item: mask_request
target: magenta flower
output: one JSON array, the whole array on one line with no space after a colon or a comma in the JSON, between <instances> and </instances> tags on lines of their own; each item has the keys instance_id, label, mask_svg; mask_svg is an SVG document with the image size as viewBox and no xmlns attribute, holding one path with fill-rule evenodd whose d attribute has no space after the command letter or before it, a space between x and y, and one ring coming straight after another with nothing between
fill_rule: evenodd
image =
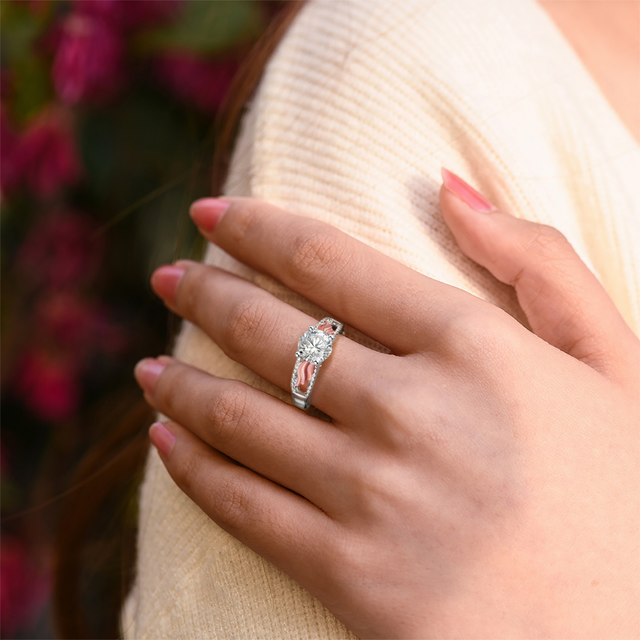
<instances>
[{"instance_id":1,"label":"magenta flower","mask_svg":"<svg viewBox=\"0 0 640 640\"><path fill-rule=\"evenodd\" d=\"M54 291L41 298L36 305L35 320L38 335L45 336L59 347L69 351L77 358L79 367L85 365L81 360L86 359L98 351L112 355L123 352L128 342L123 329L112 321L110 310L105 306L90 299L83 298L70 291Z\"/></svg>"},{"instance_id":2,"label":"magenta flower","mask_svg":"<svg viewBox=\"0 0 640 640\"><path fill-rule=\"evenodd\" d=\"M48 352L43 348L35 347L21 354L14 380L15 391L32 413L44 421L62 421L70 418L78 409L80 402L80 393L79 374L76 364L71 360Z\"/></svg>"},{"instance_id":3,"label":"magenta flower","mask_svg":"<svg viewBox=\"0 0 640 640\"><path fill-rule=\"evenodd\" d=\"M13 637L20 628L30 622L44 604L49 590L49 580L45 575L35 569L30 560L27 549L23 542L16 537L4 534L2 537L0 549L0 609L2 613L0 627L1 637Z\"/></svg>"},{"instance_id":4,"label":"magenta flower","mask_svg":"<svg viewBox=\"0 0 640 640\"><path fill-rule=\"evenodd\" d=\"M85 215L71 211L60 211L44 217L33 227L17 253L15 267L17 275L33 286L57 289L75 287L90 282L97 272L102 258L102 244L99 239L93 237L95 228L91 220Z\"/></svg>"},{"instance_id":5,"label":"magenta flower","mask_svg":"<svg viewBox=\"0 0 640 640\"><path fill-rule=\"evenodd\" d=\"M165 54L155 61L156 74L162 83L170 89L178 99L207 113L215 112L220 106L226 94L238 68L237 60L229 60L212 62L183 53Z\"/></svg>"},{"instance_id":6,"label":"magenta flower","mask_svg":"<svg viewBox=\"0 0 640 640\"><path fill-rule=\"evenodd\" d=\"M19 136L13 129L10 124L4 106L0 104L0 189L5 196L16 190L22 179L22 170L19 164Z\"/></svg>"},{"instance_id":7,"label":"magenta flower","mask_svg":"<svg viewBox=\"0 0 640 640\"><path fill-rule=\"evenodd\" d=\"M80 13L97 18L114 27L126 30L133 29L169 20L176 15L184 0L74 0L74 10Z\"/></svg>"},{"instance_id":8,"label":"magenta flower","mask_svg":"<svg viewBox=\"0 0 640 640\"><path fill-rule=\"evenodd\" d=\"M9 161L11 165L11 177L14 182L19 182L27 186L33 194L42 197L51 196L63 186L74 184L81 175L81 165L77 155L72 132L60 112L49 111L33 123L20 140L10 156Z\"/></svg>"},{"instance_id":9,"label":"magenta flower","mask_svg":"<svg viewBox=\"0 0 640 640\"><path fill-rule=\"evenodd\" d=\"M113 97L123 84L124 72L124 42L119 32L102 19L77 10L67 17L63 24L52 70L55 87L62 101L72 105L82 101L101 103Z\"/></svg>"}]
</instances>

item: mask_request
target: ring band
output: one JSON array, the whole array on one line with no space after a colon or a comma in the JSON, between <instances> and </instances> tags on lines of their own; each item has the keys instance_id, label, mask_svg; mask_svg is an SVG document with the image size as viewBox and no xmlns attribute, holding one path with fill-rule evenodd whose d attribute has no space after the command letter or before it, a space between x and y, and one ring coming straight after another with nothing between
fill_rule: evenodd
<instances>
[{"instance_id":1,"label":"ring band","mask_svg":"<svg viewBox=\"0 0 640 640\"><path fill-rule=\"evenodd\" d=\"M338 336L344 333L344 325L336 320L326 316L315 326L310 326L308 331L303 334L299 340L296 355L296 361L293 371L291 382L292 397L295 405L302 409L307 409L310 405L310 396L317 377L320 366L331 354L334 341Z\"/></svg>"}]
</instances>

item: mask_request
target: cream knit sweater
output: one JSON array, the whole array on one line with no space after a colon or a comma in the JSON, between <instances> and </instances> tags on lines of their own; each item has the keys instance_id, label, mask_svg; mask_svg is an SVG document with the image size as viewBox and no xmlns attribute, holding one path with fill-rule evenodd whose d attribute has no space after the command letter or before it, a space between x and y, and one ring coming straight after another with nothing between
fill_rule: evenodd
<instances>
[{"instance_id":1,"label":"cream knit sweater","mask_svg":"<svg viewBox=\"0 0 640 640\"><path fill-rule=\"evenodd\" d=\"M439 171L441 164L461 174L499 206L515 214L558 227L597 274L636 333L640 327L638 179L640 175L640 150L559 32L533 0L342 0L310 2L301 12L275 54L245 119L225 193L257 197L296 212L326 221L426 275L470 291L521 318L513 292L461 254L443 222L438 207ZM174 485L156 453L151 451L141 492L137 579L123 611L122 626L125 638L165 638L204 639L345 638L353 636L317 601L294 582L215 525ZM217 375L241 379L286 400L289 396L228 359L199 329L185 322L175 350L175 356ZM323 312L279 284L242 266L212 245L205 260L241 274L319 319ZM366 338L347 329L347 334L366 343Z\"/></svg>"}]
</instances>

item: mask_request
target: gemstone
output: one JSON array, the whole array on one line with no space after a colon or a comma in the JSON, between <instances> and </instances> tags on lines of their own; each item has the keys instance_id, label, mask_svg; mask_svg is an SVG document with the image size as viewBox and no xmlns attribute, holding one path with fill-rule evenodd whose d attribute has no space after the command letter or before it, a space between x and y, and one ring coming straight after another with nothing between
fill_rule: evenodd
<instances>
[{"instance_id":1,"label":"gemstone","mask_svg":"<svg viewBox=\"0 0 640 640\"><path fill-rule=\"evenodd\" d=\"M301 359L314 364L318 364L324 361L330 355L332 348L332 339L325 333L315 328L310 328L300 339L298 345L298 350L297 354Z\"/></svg>"}]
</instances>

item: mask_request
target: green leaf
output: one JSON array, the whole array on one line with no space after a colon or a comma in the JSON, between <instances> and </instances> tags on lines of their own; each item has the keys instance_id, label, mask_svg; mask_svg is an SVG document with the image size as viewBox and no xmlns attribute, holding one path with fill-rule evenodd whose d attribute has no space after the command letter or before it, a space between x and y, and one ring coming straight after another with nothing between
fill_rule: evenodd
<instances>
[{"instance_id":1,"label":"green leaf","mask_svg":"<svg viewBox=\"0 0 640 640\"><path fill-rule=\"evenodd\" d=\"M146 53L167 50L179 50L210 55L218 53L255 39L263 29L264 18L258 2L251 0L191 0L186 4L179 19L174 24L140 34L135 47L142 53Z\"/></svg>"},{"instance_id":2,"label":"green leaf","mask_svg":"<svg viewBox=\"0 0 640 640\"><path fill-rule=\"evenodd\" d=\"M49 102L53 96L53 92L49 74L49 68L43 61L34 55L16 60L12 67L14 74L14 82L12 87L11 104L12 113L20 121L26 121L39 112L43 106Z\"/></svg>"},{"instance_id":3,"label":"green leaf","mask_svg":"<svg viewBox=\"0 0 640 640\"><path fill-rule=\"evenodd\" d=\"M3 66L11 66L19 60L32 55L33 44L36 38L42 34L46 28L50 19L51 10L49 6L45 6L45 11L33 13L29 9L28 2L21 2L2 0L0 4L0 43Z\"/></svg>"}]
</instances>

